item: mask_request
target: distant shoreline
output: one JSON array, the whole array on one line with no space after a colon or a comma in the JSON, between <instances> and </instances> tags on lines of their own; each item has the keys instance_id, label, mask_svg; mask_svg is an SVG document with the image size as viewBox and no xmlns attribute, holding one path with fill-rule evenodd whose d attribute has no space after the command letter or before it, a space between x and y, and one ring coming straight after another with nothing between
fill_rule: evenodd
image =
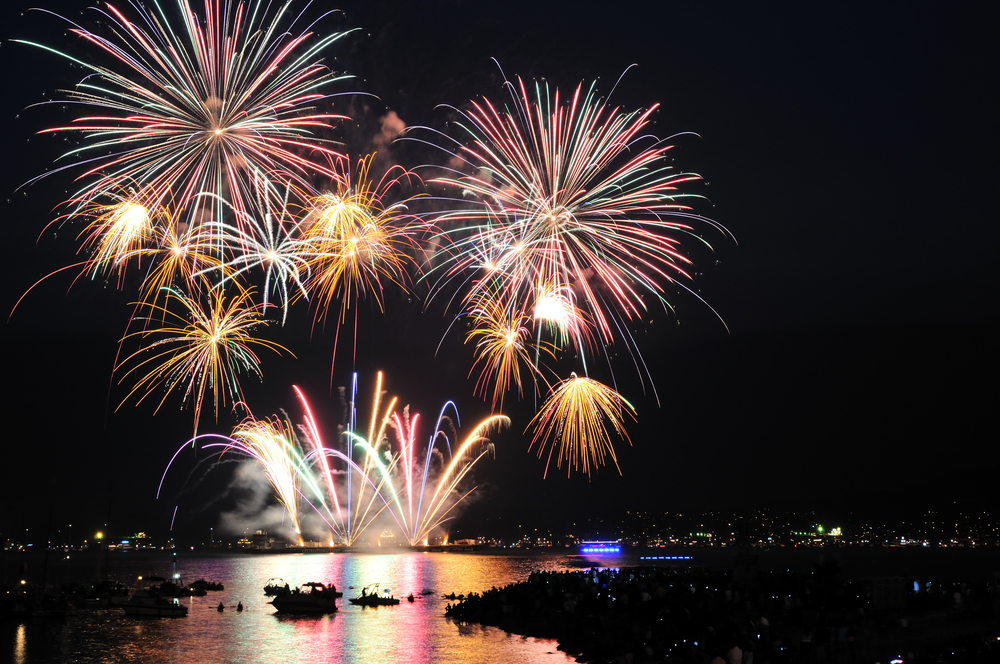
<instances>
[{"instance_id":1,"label":"distant shoreline","mask_svg":"<svg viewBox=\"0 0 1000 664\"><path fill-rule=\"evenodd\" d=\"M1000 546L969 548L929 548L847 547L750 549L753 564L759 572L796 571L809 573L817 564L835 561L845 576L859 578L882 577L900 577L924 580L979 581L992 579L995 572L1000 574ZM179 549L99 552L94 551L66 552L54 550L48 552L47 562L49 582L72 581L93 577L97 570L99 556L101 569L109 564L112 578L124 559L148 560L150 564L172 561L175 553L179 560L232 557L247 557L244 549ZM737 548L693 547L659 548L624 548L621 555L593 560L597 567L686 566L717 570L735 568L738 552ZM579 561L566 565L567 553L576 553L572 548L483 548L472 551L447 550L448 554L517 557L543 556L551 569L581 567ZM0 553L0 583L11 584L18 578L22 565L27 565L29 577L38 583L46 566L46 551L21 552L9 550ZM416 551L426 555L440 555L439 551L389 547L333 551L307 547L300 549L273 549L270 555L405 555ZM690 560L640 561L640 557L657 556L691 556Z\"/></svg>"},{"instance_id":2,"label":"distant shoreline","mask_svg":"<svg viewBox=\"0 0 1000 664\"><path fill-rule=\"evenodd\" d=\"M332 553L345 554L355 553L362 554L377 554L407 552L469 552L489 549L488 545L439 545L388 547L368 547L346 546L323 547L293 546L282 548L259 548L231 549L225 550L234 553L239 552L258 555L299 553L310 554L328 554Z\"/></svg>"}]
</instances>

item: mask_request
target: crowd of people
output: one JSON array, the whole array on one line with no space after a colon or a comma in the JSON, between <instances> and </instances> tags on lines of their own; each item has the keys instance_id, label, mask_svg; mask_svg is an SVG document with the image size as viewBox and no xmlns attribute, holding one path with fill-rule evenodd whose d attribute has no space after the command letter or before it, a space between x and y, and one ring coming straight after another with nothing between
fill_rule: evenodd
<instances>
[{"instance_id":1,"label":"crowd of people","mask_svg":"<svg viewBox=\"0 0 1000 664\"><path fill-rule=\"evenodd\" d=\"M817 567L812 573L760 573L744 570L721 571L675 567L613 568L533 573L526 581L470 595L446 608L446 614L456 621L494 625L512 633L558 639L560 649L580 656L578 661L628 663L653 662L691 662L701 664L766 664L887 661L899 656L906 663L923 661L1000 662L1000 646L995 635L975 628L1000 624L996 584L912 585L912 581L896 579L912 588L905 599L906 606L886 609L873 602L871 581L842 579L836 564ZM914 610L934 617L935 629L918 623Z\"/></svg>"}]
</instances>

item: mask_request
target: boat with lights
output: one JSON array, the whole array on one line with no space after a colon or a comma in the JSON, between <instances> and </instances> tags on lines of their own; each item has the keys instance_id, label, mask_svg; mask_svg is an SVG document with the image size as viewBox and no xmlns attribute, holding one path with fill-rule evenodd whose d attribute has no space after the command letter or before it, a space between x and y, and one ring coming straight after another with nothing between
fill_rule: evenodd
<instances>
[{"instance_id":1,"label":"boat with lights","mask_svg":"<svg viewBox=\"0 0 1000 664\"><path fill-rule=\"evenodd\" d=\"M584 540L579 543L578 553L568 554L566 564L571 567L599 567L607 565L606 558L615 558L621 555L621 546L618 541Z\"/></svg>"},{"instance_id":2,"label":"boat with lights","mask_svg":"<svg viewBox=\"0 0 1000 664\"><path fill-rule=\"evenodd\" d=\"M582 540L579 546L579 555L596 556L617 556L621 554L621 546L618 541L586 540Z\"/></svg>"}]
</instances>

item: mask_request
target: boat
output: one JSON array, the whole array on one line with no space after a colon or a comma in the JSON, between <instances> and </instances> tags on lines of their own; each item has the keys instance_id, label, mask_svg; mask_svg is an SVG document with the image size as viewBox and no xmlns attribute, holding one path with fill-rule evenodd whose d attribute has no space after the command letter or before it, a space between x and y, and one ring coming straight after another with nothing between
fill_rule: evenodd
<instances>
[{"instance_id":1,"label":"boat","mask_svg":"<svg viewBox=\"0 0 1000 664\"><path fill-rule=\"evenodd\" d=\"M224 584L217 582L210 582L203 579L199 579L190 584L189 588L207 591L220 591L224 590Z\"/></svg>"},{"instance_id":2,"label":"boat","mask_svg":"<svg viewBox=\"0 0 1000 664\"><path fill-rule=\"evenodd\" d=\"M360 596L349 599L350 603L361 606L370 606L368 607L398 605L401 601L390 596L386 597L379 594L379 584L375 583L363 588Z\"/></svg>"},{"instance_id":3,"label":"boat","mask_svg":"<svg viewBox=\"0 0 1000 664\"><path fill-rule=\"evenodd\" d=\"M76 609L69 601L66 595L44 594L34 599L36 600L31 608L30 612L33 617L54 617L63 618L76 613Z\"/></svg>"},{"instance_id":4,"label":"boat","mask_svg":"<svg viewBox=\"0 0 1000 664\"><path fill-rule=\"evenodd\" d=\"M270 578L264 586L264 593L268 596L274 596L287 594L291 592L289 585L282 578Z\"/></svg>"},{"instance_id":5,"label":"boat","mask_svg":"<svg viewBox=\"0 0 1000 664\"><path fill-rule=\"evenodd\" d=\"M585 556L589 555L596 556L617 556L621 554L621 546L619 542L614 540L584 540L580 542L578 554Z\"/></svg>"},{"instance_id":6,"label":"boat","mask_svg":"<svg viewBox=\"0 0 1000 664\"><path fill-rule=\"evenodd\" d=\"M186 597L207 595L207 592L202 590L200 591L170 581L166 581L158 585L151 586L150 589L156 594L163 597L179 598Z\"/></svg>"},{"instance_id":7,"label":"boat","mask_svg":"<svg viewBox=\"0 0 1000 664\"><path fill-rule=\"evenodd\" d=\"M101 608L111 606L119 606L128 600L129 590L122 583L112 582L96 583L89 589L80 584L72 583L64 586L63 591L76 608Z\"/></svg>"},{"instance_id":8,"label":"boat","mask_svg":"<svg viewBox=\"0 0 1000 664\"><path fill-rule=\"evenodd\" d=\"M616 558L621 555L621 546L618 541L610 540L582 540L579 546L578 552L567 554L564 563L567 567L578 568L582 569L607 567L610 563L605 558Z\"/></svg>"},{"instance_id":9,"label":"boat","mask_svg":"<svg viewBox=\"0 0 1000 664\"><path fill-rule=\"evenodd\" d=\"M327 591L331 593L334 598L339 598L343 597L343 592L337 591L336 584L331 583L325 587ZM303 587L318 586L322 587L324 585L313 582L303 584Z\"/></svg>"},{"instance_id":10,"label":"boat","mask_svg":"<svg viewBox=\"0 0 1000 664\"><path fill-rule=\"evenodd\" d=\"M177 599L169 600L154 592L140 589L134 592L127 602L121 605L126 615L132 616L155 617L183 617L187 615L188 608L180 604Z\"/></svg>"},{"instance_id":11,"label":"boat","mask_svg":"<svg viewBox=\"0 0 1000 664\"><path fill-rule=\"evenodd\" d=\"M270 602L279 613L331 613L337 611L336 598L343 594L336 592L335 587L327 588L324 584L316 582L310 582L292 591L278 595Z\"/></svg>"},{"instance_id":12,"label":"boat","mask_svg":"<svg viewBox=\"0 0 1000 664\"><path fill-rule=\"evenodd\" d=\"M144 580L152 584L149 588L153 594L163 597L172 598L201 597L207 595L207 591L204 586L196 582L196 584L185 584L181 579L179 574L175 574L170 580L155 576L149 576Z\"/></svg>"}]
</instances>

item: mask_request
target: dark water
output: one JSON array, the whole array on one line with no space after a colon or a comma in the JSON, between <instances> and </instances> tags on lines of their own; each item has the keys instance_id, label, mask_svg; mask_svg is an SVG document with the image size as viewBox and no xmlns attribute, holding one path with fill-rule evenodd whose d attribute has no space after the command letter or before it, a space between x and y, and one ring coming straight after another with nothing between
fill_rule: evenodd
<instances>
[{"instance_id":1,"label":"dark water","mask_svg":"<svg viewBox=\"0 0 1000 664\"><path fill-rule=\"evenodd\" d=\"M268 555L180 553L175 569L169 554L119 553L99 561L111 577L135 587L137 575L171 576L175 571L188 581L203 578L224 583L226 590L184 600L190 610L186 619L139 619L125 617L120 609L86 610L65 619L34 619L0 623L0 662L335 662L492 662L564 664L573 660L557 650L555 642L505 634L500 629L458 625L443 616L446 603L441 594L478 591L523 580L533 571L567 569L565 551L536 553L508 552ZM817 561L835 559L849 576L896 575L949 580L981 578L1000 568L1000 548L982 549L876 549L774 550L758 553L759 569L809 571ZM287 617L276 614L261 589L270 577L281 577L293 586L309 581L333 582L350 597L349 587L379 582L399 598L429 587L435 594L398 606L373 609L358 608L341 599L338 613L320 617ZM704 549L662 550L642 549L607 561L608 565L671 564L640 559L640 555L691 555L695 565L717 568L732 567L735 551ZM98 557L73 555L66 559L50 554L45 572L51 585L94 579L98 571ZM24 560L10 554L4 564L8 584ZM29 576L37 577L46 564L40 556L29 561ZM215 609L220 600L230 608L221 614ZM233 607L241 600L246 610L238 614Z\"/></svg>"},{"instance_id":2,"label":"dark water","mask_svg":"<svg viewBox=\"0 0 1000 664\"><path fill-rule=\"evenodd\" d=\"M754 549L752 555L760 572L779 572L787 570L805 573L813 571L818 563L836 562L845 577L852 578L883 576L899 576L947 582L956 581L986 581L996 572L1000 572L1000 546L981 546L973 548L916 547L838 547L818 548L814 547ZM737 552L731 548L689 548L685 549L663 549L663 555L693 555L695 565L718 569L732 569L735 564ZM632 559L640 556L659 555L659 550L643 549L640 555L634 548Z\"/></svg>"}]
</instances>

